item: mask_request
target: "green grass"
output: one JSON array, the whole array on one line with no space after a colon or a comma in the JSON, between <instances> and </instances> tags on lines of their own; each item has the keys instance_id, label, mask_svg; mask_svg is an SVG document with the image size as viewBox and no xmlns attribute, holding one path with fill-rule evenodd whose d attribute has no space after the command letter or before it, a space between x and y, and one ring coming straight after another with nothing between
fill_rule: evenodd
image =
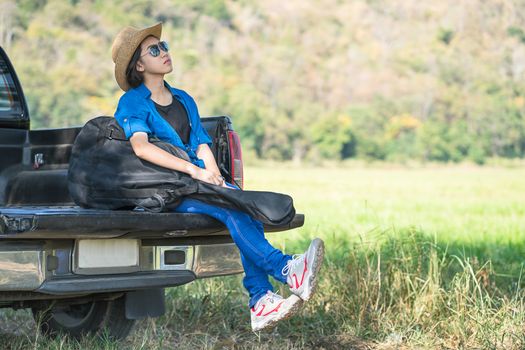
<instances>
[{"instance_id":1,"label":"green grass","mask_svg":"<svg viewBox=\"0 0 525 350\"><path fill-rule=\"evenodd\" d=\"M290 166L247 167L245 175L247 189L261 189L289 193L294 197L297 211L306 214L305 226L299 229L267 235L271 242L292 255L306 249L310 239L317 236L325 239L327 251L318 293L297 316L280 324L268 333L255 334L250 331L247 295L241 285L241 275L198 281L182 287L167 290L168 313L159 319L141 321L132 336L122 343L89 337L78 342L67 338L48 340L35 336L35 326L27 311L0 311L1 343L8 348L65 349L88 348L115 349L121 348L152 349L182 348L231 349L373 348L383 349L414 348L455 348L520 349L525 347L524 323L525 313L522 270L525 251L525 169L461 167L398 168L295 168ZM284 295L287 289L277 285Z\"/></svg>"}]
</instances>

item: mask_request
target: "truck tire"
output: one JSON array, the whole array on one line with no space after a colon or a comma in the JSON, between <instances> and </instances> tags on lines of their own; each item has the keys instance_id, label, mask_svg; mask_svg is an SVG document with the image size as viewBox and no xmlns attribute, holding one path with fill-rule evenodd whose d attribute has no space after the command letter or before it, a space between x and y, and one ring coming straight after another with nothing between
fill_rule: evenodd
<instances>
[{"instance_id":1,"label":"truck tire","mask_svg":"<svg viewBox=\"0 0 525 350\"><path fill-rule=\"evenodd\" d=\"M126 318L126 297L124 296L110 302L108 310L106 319L101 330L101 331L106 333L111 339L118 340L126 338L132 330L136 320Z\"/></svg>"},{"instance_id":2,"label":"truck tire","mask_svg":"<svg viewBox=\"0 0 525 350\"><path fill-rule=\"evenodd\" d=\"M34 318L42 334L46 336L53 337L61 333L66 334L78 339L87 334L95 334L104 335L116 340L125 338L132 330L135 320L130 320L125 317L125 297L120 298L112 301L106 301L102 300L92 301L82 304L76 304L57 306L50 304L47 308L32 309Z\"/></svg>"},{"instance_id":3,"label":"truck tire","mask_svg":"<svg viewBox=\"0 0 525 350\"><path fill-rule=\"evenodd\" d=\"M46 307L38 309L32 309L34 318L38 327L43 335L53 337L61 333L71 335L72 337L79 338L86 334L98 332L106 316L109 306L109 301L91 301L86 303L56 306L52 303Z\"/></svg>"}]
</instances>

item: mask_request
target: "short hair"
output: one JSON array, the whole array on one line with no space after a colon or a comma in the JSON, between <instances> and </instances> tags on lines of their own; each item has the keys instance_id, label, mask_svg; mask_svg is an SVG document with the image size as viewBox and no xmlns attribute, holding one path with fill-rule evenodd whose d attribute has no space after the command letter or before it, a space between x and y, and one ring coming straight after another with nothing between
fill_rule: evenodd
<instances>
[{"instance_id":1,"label":"short hair","mask_svg":"<svg viewBox=\"0 0 525 350\"><path fill-rule=\"evenodd\" d=\"M139 45L135 51L127 67L126 72L126 79L129 85L133 88L134 88L140 85L144 80L142 72L137 71L136 65L140 58L141 50L141 46Z\"/></svg>"}]
</instances>

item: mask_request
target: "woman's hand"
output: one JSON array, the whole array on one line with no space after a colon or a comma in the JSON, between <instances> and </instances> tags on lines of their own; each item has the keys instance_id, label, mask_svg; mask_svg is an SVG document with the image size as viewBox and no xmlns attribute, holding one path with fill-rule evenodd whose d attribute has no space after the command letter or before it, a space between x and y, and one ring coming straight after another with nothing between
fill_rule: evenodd
<instances>
[{"instance_id":1,"label":"woman's hand","mask_svg":"<svg viewBox=\"0 0 525 350\"><path fill-rule=\"evenodd\" d=\"M195 179L220 186L226 187L224 178L221 175L215 163L208 158L208 163L214 165L211 170L203 169L183 159L176 157L153 144L149 142L147 133L143 132L136 132L130 139L131 144L136 155L140 158L160 166L170 169L186 173ZM205 147L201 147L208 150L212 160L213 156L207 145Z\"/></svg>"},{"instance_id":2,"label":"woman's hand","mask_svg":"<svg viewBox=\"0 0 525 350\"><path fill-rule=\"evenodd\" d=\"M190 174L191 177L198 180L220 186L224 186L224 178L220 175L216 174L216 173L206 169L198 168L200 167L195 167L194 171Z\"/></svg>"},{"instance_id":3,"label":"woman's hand","mask_svg":"<svg viewBox=\"0 0 525 350\"><path fill-rule=\"evenodd\" d=\"M203 160L205 164L205 168L211 171L212 171L220 176L220 171L217 164L213 154L208 144L200 144L198 147L196 154L197 154L197 157Z\"/></svg>"}]
</instances>

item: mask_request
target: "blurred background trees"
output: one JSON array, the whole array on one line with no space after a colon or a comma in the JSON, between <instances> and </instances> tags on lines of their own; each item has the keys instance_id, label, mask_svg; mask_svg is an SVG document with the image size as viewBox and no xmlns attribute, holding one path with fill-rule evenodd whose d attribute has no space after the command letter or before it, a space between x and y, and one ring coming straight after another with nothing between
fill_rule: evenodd
<instances>
[{"instance_id":1,"label":"blurred background trees","mask_svg":"<svg viewBox=\"0 0 525 350\"><path fill-rule=\"evenodd\" d=\"M7 51L21 79L30 108L33 128L80 125L96 115L112 115L121 92L114 81L110 47L115 34L125 26L145 27L160 21L164 23L163 36L170 44L175 70L165 79L195 96L202 115L230 114L241 137L244 150L252 156L293 161L356 158L401 161L412 159L424 161L472 161L483 163L489 157L523 158L525 154L525 0L478 1L468 0L422 2L414 0L396 1L280 0L254 1L248 0L118 1L84 0L0 0L0 44Z\"/></svg>"}]
</instances>

